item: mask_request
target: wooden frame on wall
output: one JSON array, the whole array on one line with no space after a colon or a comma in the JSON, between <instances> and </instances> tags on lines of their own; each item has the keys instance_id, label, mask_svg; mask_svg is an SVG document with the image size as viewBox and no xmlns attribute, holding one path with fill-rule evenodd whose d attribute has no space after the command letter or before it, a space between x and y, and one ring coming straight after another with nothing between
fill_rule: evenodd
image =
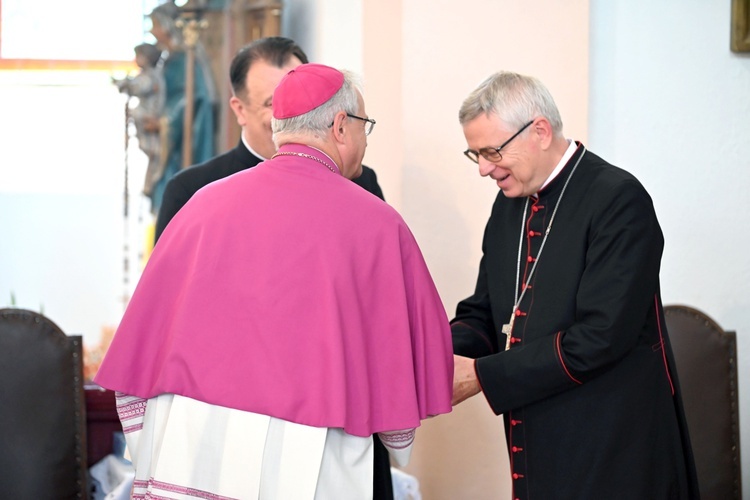
<instances>
[{"instance_id":1,"label":"wooden frame on wall","mask_svg":"<svg viewBox=\"0 0 750 500\"><path fill-rule=\"evenodd\" d=\"M734 52L750 52L750 0L732 0L731 21L731 50Z\"/></svg>"}]
</instances>

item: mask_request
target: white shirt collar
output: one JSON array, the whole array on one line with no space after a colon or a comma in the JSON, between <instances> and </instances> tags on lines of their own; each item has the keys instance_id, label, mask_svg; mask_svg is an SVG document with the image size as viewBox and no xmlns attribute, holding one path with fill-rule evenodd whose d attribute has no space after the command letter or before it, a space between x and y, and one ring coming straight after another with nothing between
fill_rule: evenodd
<instances>
[{"instance_id":1,"label":"white shirt collar","mask_svg":"<svg viewBox=\"0 0 750 500\"><path fill-rule=\"evenodd\" d=\"M253 155L262 160L266 160L268 159L259 154L249 145L244 136L244 134L241 134L241 138L242 142L244 145Z\"/></svg>"},{"instance_id":2,"label":"white shirt collar","mask_svg":"<svg viewBox=\"0 0 750 500\"><path fill-rule=\"evenodd\" d=\"M568 147L553 171L543 184L539 190L540 191L544 189L550 182L556 178L573 155L578 147L575 141L567 139L569 143ZM538 198L538 192L533 195Z\"/></svg>"}]
</instances>

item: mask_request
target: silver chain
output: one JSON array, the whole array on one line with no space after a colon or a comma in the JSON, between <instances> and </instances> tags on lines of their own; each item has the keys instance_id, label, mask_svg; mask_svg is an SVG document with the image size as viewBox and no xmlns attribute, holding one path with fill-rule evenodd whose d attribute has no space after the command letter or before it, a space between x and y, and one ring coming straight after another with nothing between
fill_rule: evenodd
<instances>
[{"instance_id":1,"label":"silver chain","mask_svg":"<svg viewBox=\"0 0 750 500\"><path fill-rule=\"evenodd\" d=\"M525 232L525 222L529 201L528 196L526 201L521 223L521 227L518 254L517 271L514 296L515 302L513 309L515 311L520 304L531 280L545 245L553 223L555 216L568 184L579 164L586 152L585 146L583 146L583 151L565 182L560 195L555 205L551 218L544 235L540 248L526 282L519 296L519 287L521 260L521 255L523 239Z\"/></svg>"},{"instance_id":2,"label":"silver chain","mask_svg":"<svg viewBox=\"0 0 750 500\"><path fill-rule=\"evenodd\" d=\"M271 157L272 160L278 156L286 155L284 156L297 156L302 157L316 161L326 166L330 171L334 173L339 173L326 162L317 157L305 153L293 152L278 152Z\"/></svg>"}]
</instances>

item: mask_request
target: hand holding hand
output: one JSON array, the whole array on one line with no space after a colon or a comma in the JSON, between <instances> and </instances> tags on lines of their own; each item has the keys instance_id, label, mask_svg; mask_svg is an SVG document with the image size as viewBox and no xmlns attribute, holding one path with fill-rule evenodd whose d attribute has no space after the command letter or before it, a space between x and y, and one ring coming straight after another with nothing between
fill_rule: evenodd
<instances>
[{"instance_id":1,"label":"hand holding hand","mask_svg":"<svg viewBox=\"0 0 750 500\"><path fill-rule=\"evenodd\" d=\"M454 368L452 405L454 406L482 391L481 387L477 378L475 368L475 359L454 355Z\"/></svg>"}]
</instances>

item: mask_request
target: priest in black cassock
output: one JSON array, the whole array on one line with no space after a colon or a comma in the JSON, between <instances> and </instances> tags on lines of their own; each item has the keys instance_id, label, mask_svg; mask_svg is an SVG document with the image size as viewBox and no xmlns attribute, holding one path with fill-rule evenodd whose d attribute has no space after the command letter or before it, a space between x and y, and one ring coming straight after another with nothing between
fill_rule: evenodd
<instances>
[{"instance_id":1,"label":"priest in black cassock","mask_svg":"<svg viewBox=\"0 0 750 500\"><path fill-rule=\"evenodd\" d=\"M659 273L664 240L650 196L636 178L588 151L582 143L565 139L557 106L546 88L534 78L501 71L487 79L464 101L458 116L469 148L463 153L479 167L479 174L494 180L500 189L485 230L478 280L473 295L460 302L452 326L455 357L454 405L482 391L494 413L504 415L514 499L691 499L699 496L692 452L660 296Z\"/></svg>"}]
</instances>

